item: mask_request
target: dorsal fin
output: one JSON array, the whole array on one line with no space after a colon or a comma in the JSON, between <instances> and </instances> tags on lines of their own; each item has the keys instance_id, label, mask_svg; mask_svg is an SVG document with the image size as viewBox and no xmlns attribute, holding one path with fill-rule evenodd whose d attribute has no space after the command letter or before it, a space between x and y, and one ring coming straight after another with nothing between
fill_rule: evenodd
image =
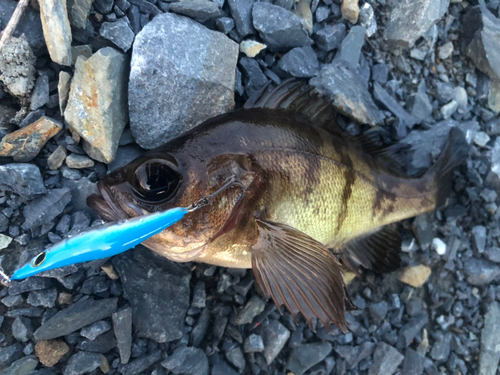
<instances>
[{"instance_id":1,"label":"dorsal fin","mask_svg":"<svg viewBox=\"0 0 500 375\"><path fill-rule=\"evenodd\" d=\"M318 92L314 91L314 87L303 81L292 78L283 82L274 88L271 87L269 82L261 89L253 94L247 101L244 106L245 109L256 108L283 109L293 111L306 117L316 124L316 125L339 134L343 131L337 124L336 117L337 113L332 105L332 101L325 97L321 96Z\"/></svg>"}]
</instances>

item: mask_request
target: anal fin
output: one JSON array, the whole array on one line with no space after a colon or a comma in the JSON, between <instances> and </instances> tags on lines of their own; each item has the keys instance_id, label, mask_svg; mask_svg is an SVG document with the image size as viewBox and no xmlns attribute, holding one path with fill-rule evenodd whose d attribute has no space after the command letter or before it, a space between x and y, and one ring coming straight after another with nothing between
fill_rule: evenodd
<instances>
[{"instance_id":1,"label":"anal fin","mask_svg":"<svg viewBox=\"0 0 500 375\"><path fill-rule=\"evenodd\" d=\"M348 332L345 317L346 308L350 310L354 307L347 295L342 276L341 265L332 253L322 244L303 233L287 225L260 220L256 220L259 234L258 240L251 250L253 270L257 281L266 295L272 298L280 311L281 305L285 305L295 319L300 311L312 329L312 320L315 316L329 331L331 322L344 332Z\"/></svg>"},{"instance_id":2,"label":"anal fin","mask_svg":"<svg viewBox=\"0 0 500 375\"><path fill-rule=\"evenodd\" d=\"M385 227L380 230L369 235L352 240L342 247L340 258L344 264L354 272L359 273L359 266L372 271L379 273L391 272L399 268L400 264L401 240L398 232L390 227Z\"/></svg>"}]
</instances>

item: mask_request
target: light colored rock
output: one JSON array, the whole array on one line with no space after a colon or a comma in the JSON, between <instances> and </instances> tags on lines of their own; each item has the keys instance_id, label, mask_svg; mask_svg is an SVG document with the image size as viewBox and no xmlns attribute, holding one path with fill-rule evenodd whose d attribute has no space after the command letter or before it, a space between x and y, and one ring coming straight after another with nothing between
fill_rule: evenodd
<instances>
[{"instance_id":1,"label":"light colored rock","mask_svg":"<svg viewBox=\"0 0 500 375\"><path fill-rule=\"evenodd\" d=\"M484 320L484 324L481 335L481 346L479 364L479 375L494 375L497 373L500 356L500 305L494 300L488 307Z\"/></svg>"},{"instance_id":2,"label":"light colored rock","mask_svg":"<svg viewBox=\"0 0 500 375\"><path fill-rule=\"evenodd\" d=\"M446 252L446 244L439 238L434 238L431 245L433 250L435 250L438 255L444 255Z\"/></svg>"},{"instance_id":3,"label":"light colored rock","mask_svg":"<svg viewBox=\"0 0 500 375\"><path fill-rule=\"evenodd\" d=\"M67 12L66 0L39 0L41 21L42 21L43 32L51 60L61 65L70 66L72 61L71 54L71 49L72 35Z\"/></svg>"},{"instance_id":4,"label":"light colored rock","mask_svg":"<svg viewBox=\"0 0 500 375\"><path fill-rule=\"evenodd\" d=\"M245 40L240 43L240 52L245 53L248 57L252 58L256 56L261 51L268 47L264 44L260 43L253 40Z\"/></svg>"},{"instance_id":5,"label":"light colored rock","mask_svg":"<svg viewBox=\"0 0 500 375\"><path fill-rule=\"evenodd\" d=\"M84 140L83 146L89 156L96 160L109 164L114 158L121 134L128 120L126 100L127 79L126 75L127 67L127 56L109 47L101 49L86 61L81 58L77 61L66 108L64 114L66 121Z\"/></svg>"},{"instance_id":6,"label":"light colored rock","mask_svg":"<svg viewBox=\"0 0 500 375\"><path fill-rule=\"evenodd\" d=\"M458 108L458 104L454 99L447 104L442 107L440 111L442 116L444 120L448 120L457 110Z\"/></svg>"},{"instance_id":7,"label":"light colored rock","mask_svg":"<svg viewBox=\"0 0 500 375\"><path fill-rule=\"evenodd\" d=\"M133 48L129 87L129 105L131 130L137 142L141 147L149 149L163 144L207 119L231 110L234 106L235 71L239 46L222 33L212 31L193 20L170 13L165 13L154 18L136 37Z\"/></svg>"},{"instance_id":8,"label":"light colored rock","mask_svg":"<svg viewBox=\"0 0 500 375\"><path fill-rule=\"evenodd\" d=\"M66 157L66 163L69 168L78 169L89 168L91 167L95 164L93 160L84 155L72 154L70 154L70 155Z\"/></svg>"},{"instance_id":9,"label":"light colored rock","mask_svg":"<svg viewBox=\"0 0 500 375\"><path fill-rule=\"evenodd\" d=\"M443 60L447 59L452 55L454 48L452 41L448 42L438 48L438 55L439 59Z\"/></svg>"},{"instance_id":10,"label":"light colored rock","mask_svg":"<svg viewBox=\"0 0 500 375\"><path fill-rule=\"evenodd\" d=\"M9 246L13 239L10 237L6 235L2 234L0 234L0 250L3 249L7 248Z\"/></svg>"},{"instance_id":11,"label":"light colored rock","mask_svg":"<svg viewBox=\"0 0 500 375\"><path fill-rule=\"evenodd\" d=\"M401 270L399 277L400 281L413 287L418 288L422 286L426 282L429 277L431 273L431 269L427 266L423 265L419 265L417 266L407 267Z\"/></svg>"},{"instance_id":12,"label":"light colored rock","mask_svg":"<svg viewBox=\"0 0 500 375\"><path fill-rule=\"evenodd\" d=\"M18 38L13 37L9 38L0 51L0 79L5 85L8 92L17 97L24 97L29 95L35 84L35 76L36 70L34 66L36 59L31 49L25 36L24 35Z\"/></svg>"},{"instance_id":13,"label":"light colored rock","mask_svg":"<svg viewBox=\"0 0 500 375\"><path fill-rule=\"evenodd\" d=\"M62 146L58 146L54 152L48 157L47 162L49 169L54 170L58 169L61 166L65 159L67 154L66 149Z\"/></svg>"},{"instance_id":14,"label":"light colored rock","mask_svg":"<svg viewBox=\"0 0 500 375\"><path fill-rule=\"evenodd\" d=\"M296 15L300 18L303 19L307 30L311 34L313 30L313 18L310 6L310 1L304 0L299 0L297 3L293 12Z\"/></svg>"},{"instance_id":15,"label":"light colored rock","mask_svg":"<svg viewBox=\"0 0 500 375\"><path fill-rule=\"evenodd\" d=\"M35 346L35 352L37 356L41 363L48 367L51 367L58 363L65 354L68 353L69 349L68 345L64 341L60 340L50 340L46 341L41 339Z\"/></svg>"},{"instance_id":16,"label":"light colored rock","mask_svg":"<svg viewBox=\"0 0 500 375\"><path fill-rule=\"evenodd\" d=\"M492 80L488 96L488 107L497 114L500 113L500 79L496 80Z\"/></svg>"},{"instance_id":17,"label":"light colored rock","mask_svg":"<svg viewBox=\"0 0 500 375\"><path fill-rule=\"evenodd\" d=\"M25 162L30 161L36 157L39 152L49 139L56 135L63 127L61 123L55 120L45 116L43 116L37 121L27 126L5 136L0 143L0 156L8 156L13 157L14 160L20 162Z\"/></svg>"},{"instance_id":18,"label":"light colored rock","mask_svg":"<svg viewBox=\"0 0 500 375\"><path fill-rule=\"evenodd\" d=\"M342 16L348 21L353 24L355 24L358 22L359 12L360 14L360 9L358 4L359 0L343 0L341 8Z\"/></svg>"},{"instance_id":19,"label":"light colored rock","mask_svg":"<svg viewBox=\"0 0 500 375\"><path fill-rule=\"evenodd\" d=\"M359 16L360 26L364 26L366 29L366 36L369 37L373 36L377 31L378 28L376 19L373 8L369 3L366 3L361 7Z\"/></svg>"},{"instance_id":20,"label":"light colored rock","mask_svg":"<svg viewBox=\"0 0 500 375\"><path fill-rule=\"evenodd\" d=\"M71 75L65 71L61 71L59 74L58 89L59 101L59 105L61 113L64 113L66 106L68 98L70 87L71 79Z\"/></svg>"}]
</instances>

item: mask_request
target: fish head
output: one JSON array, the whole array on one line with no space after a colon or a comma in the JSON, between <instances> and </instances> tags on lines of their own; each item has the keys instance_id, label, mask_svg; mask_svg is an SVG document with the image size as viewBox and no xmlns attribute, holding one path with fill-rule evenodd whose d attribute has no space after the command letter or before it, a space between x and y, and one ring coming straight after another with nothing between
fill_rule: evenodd
<instances>
[{"instance_id":1,"label":"fish head","mask_svg":"<svg viewBox=\"0 0 500 375\"><path fill-rule=\"evenodd\" d=\"M87 200L87 204L96 211L105 221L118 221L154 212L163 211L177 207L188 207L199 200L216 192L230 180L239 182L216 195L210 204L186 215L181 221L147 240L143 244L158 253L172 260L180 262L193 260L204 250L209 243L226 231L230 220L254 177L251 158L245 155L212 154L191 149L169 150L168 144L159 149L148 152L127 165L112 172L97 184L100 194L92 194Z\"/></svg>"}]
</instances>

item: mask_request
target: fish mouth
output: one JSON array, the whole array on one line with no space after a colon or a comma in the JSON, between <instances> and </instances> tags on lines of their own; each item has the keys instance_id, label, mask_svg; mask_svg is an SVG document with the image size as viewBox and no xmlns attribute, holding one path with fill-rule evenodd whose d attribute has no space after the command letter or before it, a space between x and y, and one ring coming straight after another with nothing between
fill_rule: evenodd
<instances>
[{"instance_id":1,"label":"fish mouth","mask_svg":"<svg viewBox=\"0 0 500 375\"><path fill-rule=\"evenodd\" d=\"M125 220L130 217L125 212L115 201L112 197L111 193L102 181L99 181L97 186L99 191L99 193L91 195L87 197L87 205L91 208L98 213L98 214L103 220L111 222L116 221ZM139 215L143 215L143 213L138 213Z\"/></svg>"}]
</instances>

